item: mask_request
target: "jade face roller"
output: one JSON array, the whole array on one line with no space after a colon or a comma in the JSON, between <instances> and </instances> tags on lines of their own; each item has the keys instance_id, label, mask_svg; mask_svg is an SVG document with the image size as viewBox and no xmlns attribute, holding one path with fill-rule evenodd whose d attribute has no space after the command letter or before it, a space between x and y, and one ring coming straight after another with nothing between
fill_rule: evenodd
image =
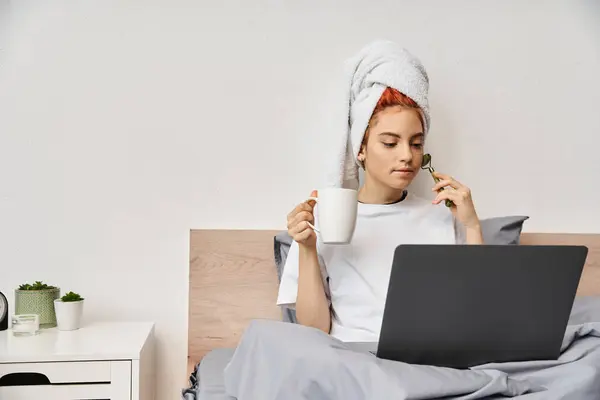
<instances>
[{"instance_id":1,"label":"jade face roller","mask_svg":"<svg viewBox=\"0 0 600 400\"><path fill-rule=\"evenodd\" d=\"M440 179L433 176L433 172L435 172L434 168L431 165L431 155L427 153L423 155L423 161L422 159L421 169L428 170L432 176L432 177L436 183L440 181ZM451 200L447 199L444 204L448 207L452 207L453 203ZM444 188L439 189L444 191Z\"/></svg>"}]
</instances>

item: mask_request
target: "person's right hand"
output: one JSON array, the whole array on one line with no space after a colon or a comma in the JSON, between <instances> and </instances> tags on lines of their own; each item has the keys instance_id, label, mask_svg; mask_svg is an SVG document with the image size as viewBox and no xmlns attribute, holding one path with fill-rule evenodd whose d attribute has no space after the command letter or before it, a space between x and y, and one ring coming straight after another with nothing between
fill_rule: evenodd
<instances>
[{"instance_id":1,"label":"person's right hand","mask_svg":"<svg viewBox=\"0 0 600 400\"><path fill-rule=\"evenodd\" d=\"M313 212L315 204L315 200L310 200L301 203L294 208L287 216L287 222L288 234L301 246L312 248L316 248L316 234L307 222L314 224L314 216ZM319 192L313 190L310 197L317 197Z\"/></svg>"}]
</instances>

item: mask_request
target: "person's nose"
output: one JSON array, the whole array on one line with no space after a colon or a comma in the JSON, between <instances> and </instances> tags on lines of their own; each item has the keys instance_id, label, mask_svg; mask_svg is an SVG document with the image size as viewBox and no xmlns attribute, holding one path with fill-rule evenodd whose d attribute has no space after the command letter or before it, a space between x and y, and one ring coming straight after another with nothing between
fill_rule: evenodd
<instances>
[{"instance_id":1,"label":"person's nose","mask_svg":"<svg viewBox=\"0 0 600 400\"><path fill-rule=\"evenodd\" d=\"M413 159L413 155L411 149L410 144L406 143L403 143L397 146L398 152L398 160L402 163L407 164L411 164L411 163Z\"/></svg>"}]
</instances>

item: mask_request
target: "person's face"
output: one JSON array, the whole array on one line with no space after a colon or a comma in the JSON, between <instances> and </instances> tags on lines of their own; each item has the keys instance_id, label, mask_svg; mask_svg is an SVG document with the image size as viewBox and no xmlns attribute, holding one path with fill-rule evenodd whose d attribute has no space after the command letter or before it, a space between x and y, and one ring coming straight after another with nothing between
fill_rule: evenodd
<instances>
[{"instance_id":1,"label":"person's face","mask_svg":"<svg viewBox=\"0 0 600 400\"><path fill-rule=\"evenodd\" d=\"M423 128L418 110L403 108L399 106L387 108L376 114L368 130L366 143L361 150L359 157L363 159L366 176L394 189L404 189L409 185L419 172L423 156L424 139Z\"/></svg>"}]
</instances>

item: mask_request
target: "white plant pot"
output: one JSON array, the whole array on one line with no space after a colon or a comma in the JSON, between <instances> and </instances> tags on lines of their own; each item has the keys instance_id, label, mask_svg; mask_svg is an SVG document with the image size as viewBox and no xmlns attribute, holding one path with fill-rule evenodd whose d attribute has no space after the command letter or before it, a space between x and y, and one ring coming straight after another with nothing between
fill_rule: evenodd
<instances>
[{"instance_id":1,"label":"white plant pot","mask_svg":"<svg viewBox=\"0 0 600 400\"><path fill-rule=\"evenodd\" d=\"M84 300L69 302L64 302L60 299L55 299L55 308L58 330L65 331L69 331L76 330L80 328L83 311L83 306Z\"/></svg>"}]
</instances>

